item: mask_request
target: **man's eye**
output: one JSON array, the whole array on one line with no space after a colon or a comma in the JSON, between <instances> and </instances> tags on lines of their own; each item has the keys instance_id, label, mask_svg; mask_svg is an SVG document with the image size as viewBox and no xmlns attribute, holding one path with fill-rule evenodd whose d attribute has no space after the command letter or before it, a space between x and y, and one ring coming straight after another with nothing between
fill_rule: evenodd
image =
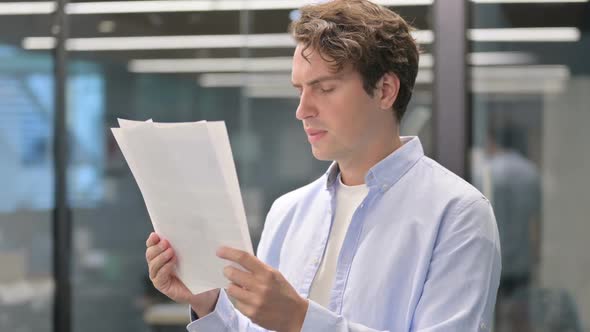
<instances>
[{"instance_id":1,"label":"man's eye","mask_svg":"<svg viewBox=\"0 0 590 332\"><path fill-rule=\"evenodd\" d=\"M331 88L327 89L321 89L319 90L323 93L328 93L333 91L334 89L335 88Z\"/></svg>"}]
</instances>

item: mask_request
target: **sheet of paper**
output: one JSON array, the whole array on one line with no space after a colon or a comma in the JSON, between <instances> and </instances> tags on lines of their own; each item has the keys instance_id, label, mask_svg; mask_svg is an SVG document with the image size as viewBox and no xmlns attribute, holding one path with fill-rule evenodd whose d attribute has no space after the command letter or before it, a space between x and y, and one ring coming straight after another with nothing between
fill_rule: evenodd
<instances>
[{"instance_id":1,"label":"sheet of paper","mask_svg":"<svg viewBox=\"0 0 590 332\"><path fill-rule=\"evenodd\" d=\"M135 126L139 124L146 123L153 123L153 120L151 119L146 120L145 122L130 120L118 118L117 120L120 128L130 128Z\"/></svg>"},{"instance_id":2,"label":"sheet of paper","mask_svg":"<svg viewBox=\"0 0 590 332\"><path fill-rule=\"evenodd\" d=\"M124 120L120 122L121 128L112 128L113 133L125 157L141 191L155 231L163 237L168 239L178 255L178 276L194 294L214 288L227 287L227 280L223 277L222 269L228 263L216 257L215 252L219 246L224 245L253 252L237 178L225 125L217 122L205 122L166 124Z\"/></svg>"}]
</instances>

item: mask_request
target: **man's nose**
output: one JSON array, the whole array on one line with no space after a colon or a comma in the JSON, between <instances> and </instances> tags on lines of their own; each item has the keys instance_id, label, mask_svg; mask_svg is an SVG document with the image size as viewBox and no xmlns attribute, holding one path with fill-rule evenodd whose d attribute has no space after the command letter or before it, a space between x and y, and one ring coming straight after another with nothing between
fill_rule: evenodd
<instances>
[{"instance_id":1,"label":"man's nose","mask_svg":"<svg viewBox=\"0 0 590 332\"><path fill-rule=\"evenodd\" d=\"M300 98L298 107L296 113L296 118L299 120L303 120L307 118L316 116L317 114L317 109L313 104L313 103L309 97L306 93L302 93Z\"/></svg>"}]
</instances>

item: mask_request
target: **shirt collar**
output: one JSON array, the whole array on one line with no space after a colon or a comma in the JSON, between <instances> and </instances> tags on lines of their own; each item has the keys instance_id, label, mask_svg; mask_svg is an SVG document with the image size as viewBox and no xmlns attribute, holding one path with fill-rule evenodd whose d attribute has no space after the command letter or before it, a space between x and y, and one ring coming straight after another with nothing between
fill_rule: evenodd
<instances>
[{"instance_id":1,"label":"shirt collar","mask_svg":"<svg viewBox=\"0 0 590 332\"><path fill-rule=\"evenodd\" d=\"M401 136L402 146L386 157L371 168L365 176L365 182L369 188L378 186L384 191L388 189L396 183L418 160L424 156L422 144L417 136ZM326 189L331 188L334 184L340 171L337 162L333 162L328 169L326 173L327 178L326 183Z\"/></svg>"}]
</instances>

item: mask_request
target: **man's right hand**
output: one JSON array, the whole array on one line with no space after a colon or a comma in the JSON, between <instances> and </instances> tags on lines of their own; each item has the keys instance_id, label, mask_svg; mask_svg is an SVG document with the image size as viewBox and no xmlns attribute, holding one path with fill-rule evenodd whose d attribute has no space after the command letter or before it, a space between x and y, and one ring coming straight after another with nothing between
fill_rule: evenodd
<instances>
[{"instance_id":1,"label":"man's right hand","mask_svg":"<svg viewBox=\"0 0 590 332\"><path fill-rule=\"evenodd\" d=\"M184 283L178 278L175 272L176 268L177 258L172 248L167 240L162 240L156 233L152 232L149 236L146 242L146 258L149 270L149 276L155 288L175 302L183 304L189 304L199 317L203 317L214 310L219 294L219 288L195 295L191 293Z\"/></svg>"}]
</instances>

